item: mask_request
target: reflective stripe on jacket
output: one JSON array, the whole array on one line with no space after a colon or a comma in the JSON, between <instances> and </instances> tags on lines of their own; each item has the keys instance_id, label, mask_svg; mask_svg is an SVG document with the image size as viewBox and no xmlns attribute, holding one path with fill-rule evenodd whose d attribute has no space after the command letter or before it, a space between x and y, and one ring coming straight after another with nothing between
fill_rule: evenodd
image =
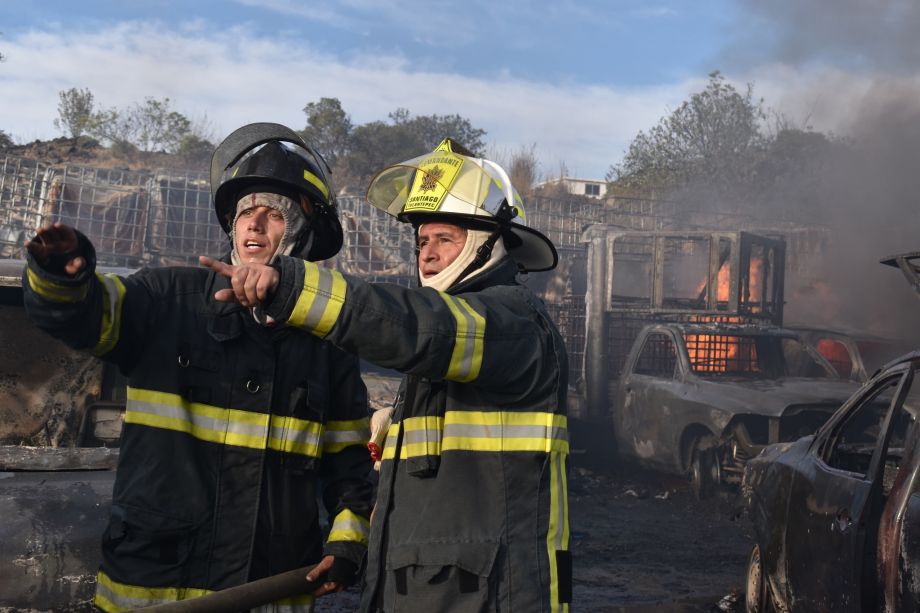
<instances>
[{"instance_id":1,"label":"reflective stripe on jacket","mask_svg":"<svg viewBox=\"0 0 920 613\"><path fill-rule=\"evenodd\" d=\"M568 443L566 414L567 364L562 338L533 292L515 282L515 265L508 259L449 294L427 289L409 289L387 284L369 284L353 277L282 257L280 286L268 310L273 317L308 331L381 366L407 373L384 447L376 514L372 527L362 611L483 611L567 611L571 589L566 474Z\"/></svg>"},{"instance_id":2,"label":"reflective stripe on jacket","mask_svg":"<svg viewBox=\"0 0 920 613\"><path fill-rule=\"evenodd\" d=\"M227 282L202 268L146 269L127 277L96 274L92 255L87 268L74 279L51 274L30 260L24 275L24 300L30 316L41 328L75 348L86 350L118 365L128 378L127 403L110 521L103 539L103 560L97 588L97 606L112 612L160 602L185 599L316 562L325 552L360 563L366 547L374 489L368 479L371 464L365 446L369 436L367 398L357 359L310 335L288 328L262 328L245 309L214 301L212 295ZM327 539L322 538L317 501L319 480L332 527ZM81 234L80 240L91 255L91 246Z\"/></svg>"}]
</instances>

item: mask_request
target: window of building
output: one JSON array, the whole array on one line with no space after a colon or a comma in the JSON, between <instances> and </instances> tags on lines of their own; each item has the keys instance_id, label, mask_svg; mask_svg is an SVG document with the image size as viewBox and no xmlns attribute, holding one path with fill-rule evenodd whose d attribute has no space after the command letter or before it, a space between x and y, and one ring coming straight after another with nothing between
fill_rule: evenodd
<instances>
[{"instance_id":1,"label":"window of building","mask_svg":"<svg viewBox=\"0 0 920 613\"><path fill-rule=\"evenodd\" d=\"M585 186L585 196L600 196L600 185L598 184L587 183Z\"/></svg>"}]
</instances>

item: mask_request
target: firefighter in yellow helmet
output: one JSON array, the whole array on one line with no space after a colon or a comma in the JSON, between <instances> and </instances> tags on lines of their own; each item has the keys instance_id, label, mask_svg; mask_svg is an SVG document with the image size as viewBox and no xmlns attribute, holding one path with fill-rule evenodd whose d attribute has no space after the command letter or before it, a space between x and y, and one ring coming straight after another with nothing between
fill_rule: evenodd
<instances>
[{"instance_id":1,"label":"firefighter in yellow helmet","mask_svg":"<svg viewBox=\"0 0 920 613\"><path fill-rule=\"evenodd\" d=\"M415 226L418 239L420 289L408 289L388 284L372 284L291 258L280 258L274 267L209 265L233 278L232 287L217 298L261 305L272 318L307 331L379 365L406 373L383 448L377 505L372 525L361 611L516 612L567 611L571 595L566 469L568 446L566 413L567 363L563 340L538 297L517 281L517 272L552 269L558 260L554 246L545 236L526 226L522 202L502 167L446 140L432 153L384 169L372 181L367 194L369 203Z\"/></svg>"},{"instance_id":2,"label":"firefighter in yellow helmet","mask_svg":"<svg viewBox=\"0 0 920 613\"><path fill-rule=\"evenodd\" d=\"M28 266L24 274L25 306L35 322L52 335L117 365L128 378L127 403L110 520L102 540L103 560L97 582L95 605L105 611L120 611L190 598L317 562L326 573L326 582L316 593L339 590L354 579L365 552L374 492L365 445L369 436L367 398L355 357L301 330L260 325L268 320L259 311L216 301L213 293L231 285L224 277L198 267L147 268L129 276L96 273L94 247L82 233L61 223L41 229L28 246ZM294 131L278 124L258 123L235 130L215 151L212 166L212 190L218 221L231 239L225 263L267 264L283 256L301 262L332 257L343 242L333 192L321 160ZM268 605L261 610L312 611L313 595L304 595ZM332 526L328 536L321 531L317 499L321 494Z\"/></svg>"}]
</instances>

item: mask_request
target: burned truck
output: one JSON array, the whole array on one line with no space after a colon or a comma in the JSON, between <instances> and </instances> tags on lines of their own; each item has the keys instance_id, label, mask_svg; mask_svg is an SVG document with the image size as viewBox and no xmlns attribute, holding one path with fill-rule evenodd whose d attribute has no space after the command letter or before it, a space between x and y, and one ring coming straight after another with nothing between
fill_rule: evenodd
<instances>
[{"instance_id":1,"label":"burned truck","mask_svg":"<svg viewBox=\"0 0 920 613\"><path fill-rule=\"evenodd\" d=\"M582 354L570 347L570 356L576 356L572 377L578 390L572 411L574 446L598 449L613 436L619 455L648 466L677 474L689 474L696 494L704 496L720 483L739 483L746 460L757 455L765 445L814 432L859 386L841 377L829 363L794 332L782 328L785 244L780 240L744 232L633 232L596 225L586 232L585 337ZM560 317L563 326L573 318Z\"/></svg>"}]
</instances>

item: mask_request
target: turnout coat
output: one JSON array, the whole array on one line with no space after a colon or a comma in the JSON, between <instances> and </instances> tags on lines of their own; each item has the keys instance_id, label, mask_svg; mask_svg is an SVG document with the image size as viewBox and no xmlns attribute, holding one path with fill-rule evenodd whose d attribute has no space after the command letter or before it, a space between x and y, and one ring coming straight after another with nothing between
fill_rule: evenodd
<instances>
[{"instance_id":1,"label":"turnout coat","mask_svg":"<svg viewBox=\"0 0 920 613\"><path fill-rule=\"evenodd\" d=\"M245 309L213 300L214 291L229 286L227 280L201 267L145 269L127 277L96 273L92 244L79 234L88 265L75 278L53 274L30 258L24 274L24 301L31 319L51 335L118 365L127 378L127 401L110 521L103 537L103 562L99 572L95 604L105 611L118 611L163 602L183 600L319 561L324 552L360 563L365 553L373 495L366 445L369 435L366 389L359 375L357 359L310 335L291 328L264 328ZM326 539L321 532L317 496L321 493L332 529ZM310 597L282 603L310 608Z\"/></svg>"},{"instance_id":2,"label":"turnout coat","mask_svg":"<svg viewBox=\"0 0 920 613\"><path fill-rule=\"evenodd\" d=\"M372 525L361 611L459 611L548 612L567 611L571 590L566 474L568 446L566 413L567 363L563 341L541 302L529 289L516 283L516 266L509 258L447 293L370 283L290 258L280 258L281 281L267 312L292 326L308 331L372 362L406 373L383 451L377 505Z\"/></svg>"}]
</instances>

